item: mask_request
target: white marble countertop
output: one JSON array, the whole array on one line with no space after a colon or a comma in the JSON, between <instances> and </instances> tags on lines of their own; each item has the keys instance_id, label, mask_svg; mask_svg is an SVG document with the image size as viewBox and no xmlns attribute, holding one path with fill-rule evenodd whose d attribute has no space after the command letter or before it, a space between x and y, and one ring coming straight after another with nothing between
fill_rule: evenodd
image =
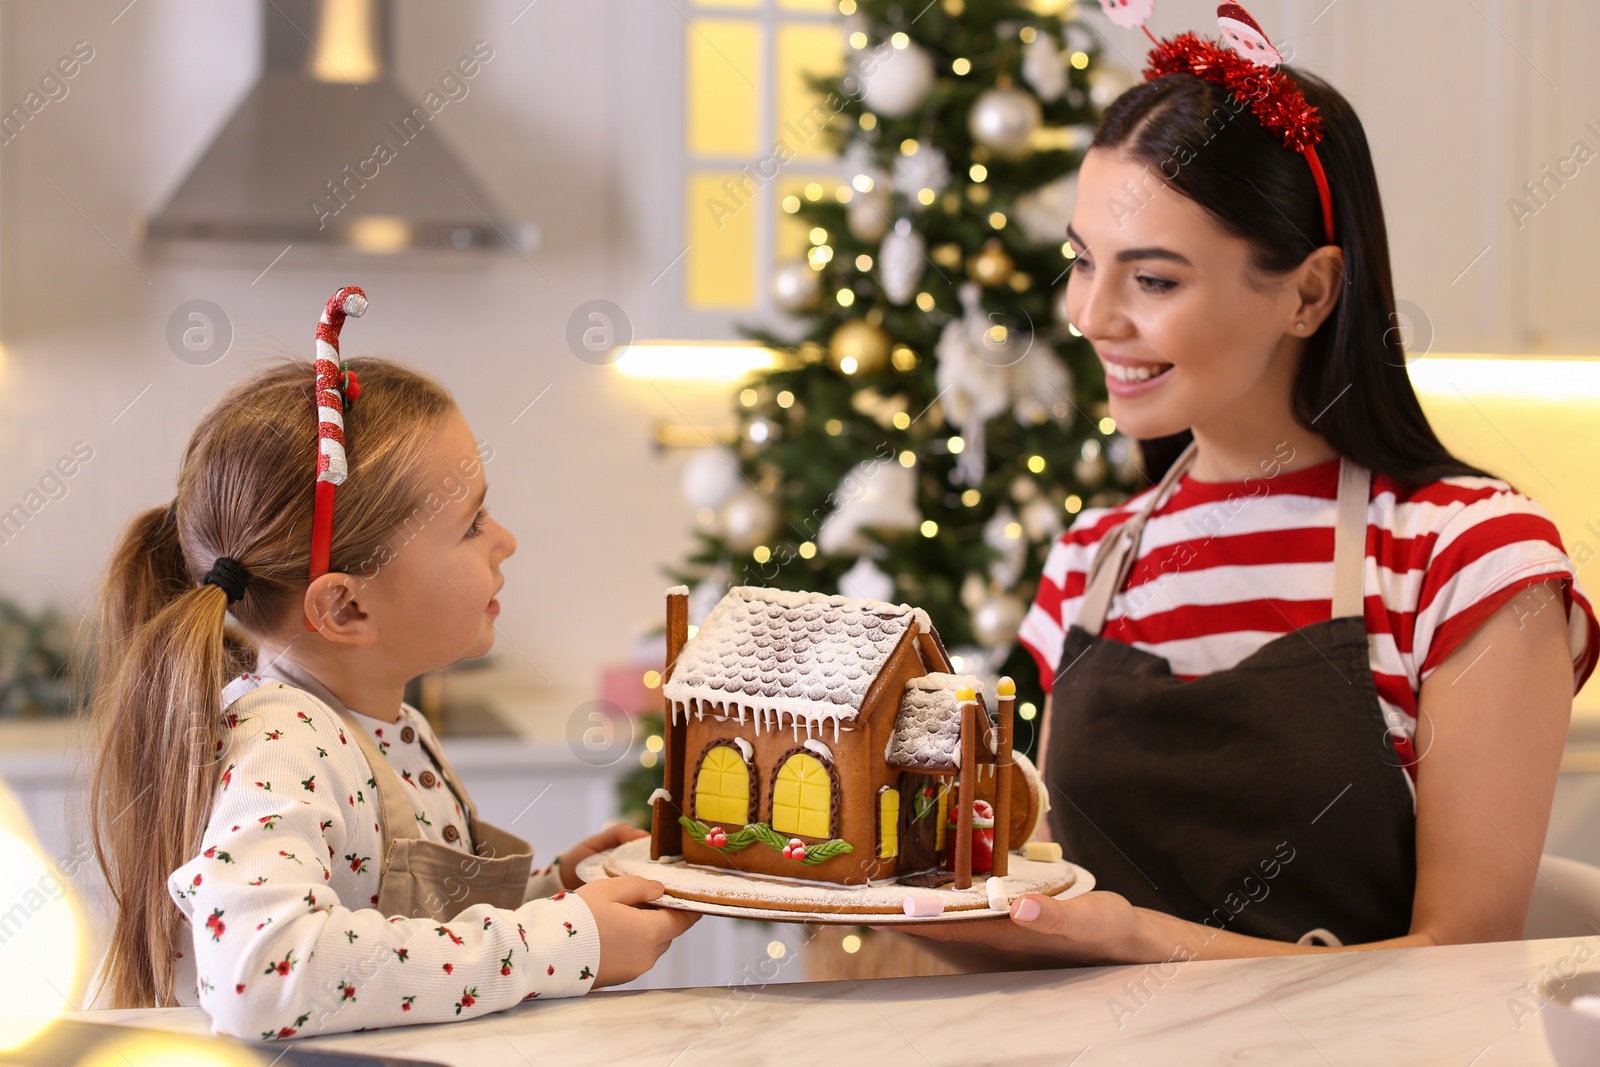
<instances>
[{"instance_id":1,"label":"white marble countertop","mask_svg":"<svg viewBox=\"0 0 1600 1067\"><path fill-rule=\"evenodd\" d=\"M1535 1067L1552 1062L1529 981L1573 972L1600 952L1600 937L1130 967L1091 968L869 981L594 993L584 998L528 1004L469 1022L334 1036L306 1042L312 1047L428 1059L463 1067L503 1064L648 1064L658 1067L811 1063L1071 1065L1343 1064L1420 1064ZM198 1008L85 1013L83 1019L203 1033L209 1024Z\"/></svg>"}]
</instances>

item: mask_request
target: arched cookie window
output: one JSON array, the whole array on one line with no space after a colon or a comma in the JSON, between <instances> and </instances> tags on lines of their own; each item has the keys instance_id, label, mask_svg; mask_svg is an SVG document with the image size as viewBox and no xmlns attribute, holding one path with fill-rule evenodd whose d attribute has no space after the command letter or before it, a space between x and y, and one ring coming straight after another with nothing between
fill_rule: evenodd
<instances>
[{"instance_id":1,"label":"arched cookie window","mask_svg":"<svg viewBox=\"0 0 1600 1067\"><path fill-rule=\"evenodd\" d=\"M772 828L779 833L825 839L831 837L833 792L832 774L820 759L804 751L798 751L786 757L775 776L772 795Z\"/></svg>"},{"instance_id":2,"label":"arched cookie window","mask_svg":"<svg viewBox=\"0 0 1600 1067\"><path fill-rule=\"evenodd\" d=\"M705 823L718 823L744 826L750 819L750 771L740 751L732 745L719 743L712 746L705 751L695 778L694 816Z\"/></svg>"},{"instance_id":3,"label":"arched cookie window","mask_svg":"<svg viewBox=\"0 0 1600 1067\"><path fill-rule=\"evenodd\" d=\"M899 852L899 828L900 796L898 791L888 786L883 786L879 793L879 840L878 859L892 859L897 857Z\"/></svg>"}]
</instances>

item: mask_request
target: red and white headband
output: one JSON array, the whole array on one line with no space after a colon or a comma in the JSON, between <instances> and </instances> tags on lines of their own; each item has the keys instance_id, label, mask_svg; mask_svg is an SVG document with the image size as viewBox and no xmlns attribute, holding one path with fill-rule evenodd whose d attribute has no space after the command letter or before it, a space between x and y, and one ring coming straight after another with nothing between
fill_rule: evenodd
<instances>
[{"instance_id":1,"label":"red and white headband","mask_svg":"<svg viewBox=\"0 0 1600 1067\"><path fill-rule=\"evenodd\" d=\"M316 329L315 364L318 450L312 535L310 577L314 579L329 571L335 491L346 480L348 472L343 419L347 407L359 398L360 388L356 372L339 363L340 332L347 317L361 317L369 304L362 288L347 286L338 290L327 302ZM316 629L308 618L306 624L308 630Z\"/></svg>"},{"instance_id":2,"label":"red and white headband","mask_svg":"<svg viewBox=\"0 0 1600 1067\"><path fill-rule=\"evenodd\" d=\"M1320 198L1326 243L1334 244L1334 216L1328 180L1315 149L1323 135L1321 118L1294 80L1277 68L1284 58L1255 20L1239 3L1223 2L1217 10L1219 28L1234 49L1187 32L1173 39L1157 40L1144 24L1153 12L1154 0L1099 0L1106 15L1118 26L1142 29L1155 47L1150 51L1144 73L1147 82L1173 73L1188 73L1213 81L1248 103L1259 124L1288 148L1301 154L1310 167Z\"/></svg>"}]
</instances>

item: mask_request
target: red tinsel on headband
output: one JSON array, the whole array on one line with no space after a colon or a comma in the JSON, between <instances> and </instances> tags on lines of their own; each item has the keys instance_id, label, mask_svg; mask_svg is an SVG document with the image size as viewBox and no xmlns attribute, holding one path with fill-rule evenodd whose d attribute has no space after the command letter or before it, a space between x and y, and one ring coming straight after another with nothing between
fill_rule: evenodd
<instances>
[{"instance_id":1,"label":"red tinsel on headband","mask_svg":"<svg viewBox=\"0 0 1600 1067\"><path fill-rule=\"evenodd\" d=\"M1144 75L1147 81L1175 73L1190 73L1220 85L1248 104L1259 123L1290 149L1299 152L1315 147L1322 140L1322 124L1317 109L1310 105L1294 80L1278 69L1258 65L1234 51L1187 32L1175 38L1161 40L1149 53Z\"/></svg>"},{"instance_id":2,"label":"red tinsel on headband","mask_svg":"<svg viewBox=\"0 0 1600 1067\"><path fill-rule=\"evenodd\" d=\"M1309 104L1296 82L1274 66L1265 66L1220 45L1187 32L1175 38L1156 41L1148 56L1145 77L1147 81L1177 73L1189 73L1216 83L1246 103L1262 127L1286 147L1304 156L1316 184L1322 211L1324 238L1329 245L1335 243L1335 224L1330 187L1315 147L1322 140L1323 130L1318 110Z\"/></svg>"}]
</instances>

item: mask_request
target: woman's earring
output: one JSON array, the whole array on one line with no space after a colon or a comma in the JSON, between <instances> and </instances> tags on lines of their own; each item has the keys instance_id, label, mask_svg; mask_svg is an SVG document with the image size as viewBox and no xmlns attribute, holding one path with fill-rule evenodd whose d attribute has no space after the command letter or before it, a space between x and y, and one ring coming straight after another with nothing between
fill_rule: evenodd
<instances>
[{"instance_id":1,"label":"woman's earring","mask_svg":"<svg viewBox=\"0 0 1600 1067\"><path fill-rule=\"evenodd\" d=\"M1296 326L1297 332L1305 329L1305 322L1297 322Z\"/></svg>"}]
</instances>

